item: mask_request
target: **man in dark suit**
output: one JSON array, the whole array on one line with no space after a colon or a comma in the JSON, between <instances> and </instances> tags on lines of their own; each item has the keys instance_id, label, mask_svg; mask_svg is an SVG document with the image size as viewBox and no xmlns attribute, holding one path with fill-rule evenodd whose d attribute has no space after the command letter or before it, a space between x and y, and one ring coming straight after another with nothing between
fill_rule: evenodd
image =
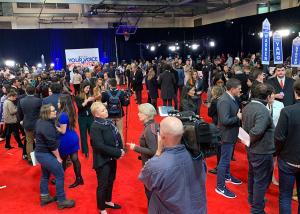
<instances>
[{"instance_id":1,"label":"man in dark suit","mask_svg":"<svg viewBox=\"0 0 300 214\"><path fill-rule=\"evenodd\" d=\"M276 152L278 155L279 181L279 199L280 213L286 214L287 213L291 213L291 207L292 195L294 187L295 181L299 198L300 188L300 149L300 128L299 124L300 118L300 81L299 79L295 81L293 88L296 100L295 104L282 109L280 115L275 131L275 138ZM300 206L298 205L298 213L300 213Z\"/></svg>"},{"instance_id":2,"label":"man in dark suit","mask_svg":"<svg viewBox=\"0 0 300 214\"><path fill-rule=\"evenodd\" d=\"M138 67L136 64L132 63L131 67L132 71L132 87L134 91L136 96L137 104L142 104L142 95L143 83L142 85L143 80L143 76L142 72Z\"/></svg>"},{"instance_id":3,"label":"man in dark suit","mask_svg":"<svg viewBox=\"0 0 300 214\"><path fill-rule=\"evenodd\" d=\"M273 87L267 84L259 83L252 91L252 101L244 107L242 123L244 130L250 135L250 145L247 149L248 163L249 167L248 178L248 201L251 206L251 213L265 213L264 210L265 205L264 200L265 194L272 180L273 168L273 153L275 152L274 137L274 129L275 129L270 111L266 106L271 99Z\"/></svg>"},{"instance_id":4,"label":"man in dark suit","mask_svg":"<svg viewBox=\"0 0 300 214\"><path fill-rule=\"evenodd\" d=\"M275 91L275 99L281 102L283 102L284 106L286 106L294 104L295 101L294 96L293 85L294 81L292 78L286 77L286 72L284 67L282 66L284 65L277 65L274 72L275 72L276 76L272 78L271 78L266 82L268 83L274 87Z\"/></svg>"},{"instance_id":5,"label":"man in dark suit","mask_svg":"<svg viewBox=\"0 0 300 214\"><path fill-rule=\"evenodd\" d=\"M232 78L227 81L226 86L227 90L218 101L217 105L218 119L219 117L218 126L220 128L222 141L221 152L221 158L218 166L217 173L217 186L215 190L217 193L227 198L234 198L237 196L235 194L226 188L225 181L234 184L238 185L242 183L241 181L233 177L230 173L230 161L232 156L233 148L238 136L239 126L242 115L239 109L239 105L235 97L240 97L241 88L241 84L239 80Z\"/></svg>"},{"instance_id":6,"label":"man in dark suit","mask_svg":"<svg viewBox=\"0 0 300 214\"><path fill-rule=\"evenodd\" d=\"M26 92L27 96L26 96L20 100L20 102L18 110L19 116L21 121L23 121L23 125L27 142L26 147L28 161L31 165L32 163L30 154L33 150L34 140L34 134L35 126L36 122L39 117L39 115L40 109L42 105L42 101L41 99L34 96L35 92L35 87L30 85L26 87Z\"/></svg>"},{"instance_id":7,"label":"man in dark suit","mask_svg":"<svg viewBox=\"0 0 300 214\"><path fill-rule=\"evenodd\" d=\"M60 84L61 83L52 83L49 89L49 93L53 93L52 94L45 98L43 98L42 104L44 105L49 104L51 104L56 108L54 109L58 110L58 105L57 107L59 97L61 92L62 88Z\"/></svg>"}]
</instances>

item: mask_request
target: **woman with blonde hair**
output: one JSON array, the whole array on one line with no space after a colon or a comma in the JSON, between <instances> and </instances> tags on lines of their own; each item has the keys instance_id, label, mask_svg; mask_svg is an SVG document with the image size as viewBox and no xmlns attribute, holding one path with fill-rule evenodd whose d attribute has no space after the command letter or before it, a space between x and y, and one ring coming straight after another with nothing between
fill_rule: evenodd
<instances>
[{"instance_id":1,"label":"woman with blonde hair","mask_svg":"<svg viewBox=\"0 0 300 214\"><path fill-rule=\"evenodd\" d=\"M102 78L98 78L96 82L96 84L94 88L93 89L93 94L96 102L97 101L101 101L102 95L101 97L102 92L106 89L105 88L104 82Z\"/></svg>"},{"instance_id":2,"label":"woman with blonde hair","mask_svg":"<svg viewBox=\"0 0 300 214\"><path fill-rule=\"evenodd\" d=\"M150 67L147 75L146 76L146 86L148 94L148 95L150 98L151 103L155 108L156 110L157 106L158 91L158 87L156 75L155 71L153 67Z\"/></svg>"},{"instance_id":3,"label":"woman with blonde hair","mask_svg":"<svg viewBox=\"0 0 300 214\"><path fill-rule=\"evenodd\" d=\"M157 138L158 124L154 122L154 117L157 113L156 110L153 105L152 105L148 103L145 103L138 106L138 115L139 119L144 125L144 129L142 133L139 141L140 145L137 145L133 143L127 143L127 146L132 150L140 154L141 154L142 165L144 166L145 163L151 158L155 155L157 148ZM145 187L145 192L149 203L149 201L151 196L151 192Z\"/></svg>"}]
</instances>

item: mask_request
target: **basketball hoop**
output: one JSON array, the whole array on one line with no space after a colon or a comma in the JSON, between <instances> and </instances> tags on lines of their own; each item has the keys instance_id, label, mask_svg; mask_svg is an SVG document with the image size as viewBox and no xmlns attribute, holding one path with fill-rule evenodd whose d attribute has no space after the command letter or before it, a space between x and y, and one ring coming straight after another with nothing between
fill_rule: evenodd
<instances>
[{"instance_id":1,"label":"basketball hoop","mask_svg":"<svg viewBox=\"0 0 300 214\"><path fill-rule=\"evenodd\" d=\"M124 32L124 35L123 33L125 41L128 41L130 37L130 34L128 32Z\"/></svg>"}]
</instances>

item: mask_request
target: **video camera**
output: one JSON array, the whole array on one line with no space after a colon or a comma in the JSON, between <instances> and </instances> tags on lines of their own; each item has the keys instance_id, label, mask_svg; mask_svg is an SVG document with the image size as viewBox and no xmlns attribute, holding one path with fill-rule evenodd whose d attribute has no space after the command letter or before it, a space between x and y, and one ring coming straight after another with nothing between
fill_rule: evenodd
<instances>
[{"instance_id":1,"label":"video camera","mask_svg":"<svg viewBox=\"0 0 300 214\"><path fill-rule=\"evenodd\" d=\"M221 137L219 129L213 124L210 124L206 122L193 112L191 111L185 111L181 112L174 110L168 112L168 115L175 117L181 120L183 124L184 128L184 133L182 138L182 142L191 155L193 159L202 159L216 155L221 142Z\"/></svg>"}]
</instances>

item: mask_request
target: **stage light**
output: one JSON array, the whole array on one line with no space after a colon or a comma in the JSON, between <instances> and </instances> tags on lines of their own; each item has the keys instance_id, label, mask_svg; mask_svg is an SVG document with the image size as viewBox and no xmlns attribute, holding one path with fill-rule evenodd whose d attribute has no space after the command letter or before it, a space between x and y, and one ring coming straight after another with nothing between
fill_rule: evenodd
<instances>
[{"instance_id":1,"label":"stage light","mask_svg":"<svg viewBox=\"0 0 300 214\"><path fill-rule=\"evenodd\" d=\"M209 44L210 47L215 47L215 42L214 41L210 41Z\"/></svg>"},{"instance_id":2,"label":"stage light","mask_svg":"<svg viewBox=\"0 0 300 214\"><path fill-rule=\"evenodd\" d=\"M175 43L176 46L178 46L178 43Z\"/></svg>"},{"instance_id":3,"label":"stage light","mask_svg":"<svg viewBox=\"0 0 300 214\"><path fill-rule=\"evenodd\" d=\"M173 45L171 46L170 46L167 48L171 51L175 51L176 49L177 48Z\"/></svg>"},{"instance_id":4,"label":"stage light","mask_svg":"<svg viewBox=\"0 0 300 214\"><path fill-rule=\"evenodd\" d=\"M187 43L184 45L187 47L190 45Z\"/></svg>"},{"instance_id":5,"label":"stage light","mask_svg":"<svg viewBox=\"0 0 300 214\"><path fill-rule=\"evenodd\" d=\"M149 45L146 45L146 49L149 49Z\"/></svg>"},{"instance_id":6,"label":"stage light","mask_svg":"<svg viewBox=\"0 0 300 214\"><path fill-rule=\"evenodd\" d=\"M153 44L150 48L150 51L155 51L156 48Z\"/></svg>"},{"instance_id":7,"label":"stage light","mask_svg":"<svg viewBox=\"0 0 300 214\"><path fill-rule=\"evenodd\" d=\"M179 50L181 48L178 46L176 46L176 50Z\"/></svg>"},{"instance_id":8,"label":"stage light","mask_svg":"<svg viewBox=\"0 0 300 214\"><path fill-rule=\"evenodd\" d=\"M275 31L278 32L282 37L286 37L290 35L291 33L292 32L288 29L283 29Z\"/></svg>"},{"instance_id":9,"label":"stage light","mask_svg":"<svg viewBox=\"0 0 300 214\"><path fill-rule=\"evenodd\" d=\"M52 63L51 62L50 67L54 67L55 65L56 64Z\"/></svg>"},{"instance_id":10,"label":"stage light","mask_svg":"<svg viewBox=\"0 0 300 214\"><path fill-rule=\"evenodd\" d=\"M15 65L15 61L11 60L6 60L5 62L5 66L10 67L14 67Z\"/></svg>"},{"instance_id":11,"label":"stage light","mask_svg":"<svg viewBox=\"0 0 300 214\"><path fill-rule=\"evenodd\" d=\"M158 47L162 46L161 45L161 43L158 43Z\"/></svg>"},{"instance_id":12,"label":"stage light","mask_svg":"<svg viewBox=\"0 0 300 214\"><path fill-rule=\"evenodd\" d=\"M37 65L38 68L41 68L42 66L41 62L40 64L39 62Z\"/></svg>"},{"instance_id":13,"label":"stage light","mask_svg":"<svg viewBox=\"0 0 300 214\"><path fill-rule=\"evenodd\" d=\"M194 50L198 49L199 45L197 44L192 44L191 48L193 49L191 50Z\"/></svg>"}]
</instances>

